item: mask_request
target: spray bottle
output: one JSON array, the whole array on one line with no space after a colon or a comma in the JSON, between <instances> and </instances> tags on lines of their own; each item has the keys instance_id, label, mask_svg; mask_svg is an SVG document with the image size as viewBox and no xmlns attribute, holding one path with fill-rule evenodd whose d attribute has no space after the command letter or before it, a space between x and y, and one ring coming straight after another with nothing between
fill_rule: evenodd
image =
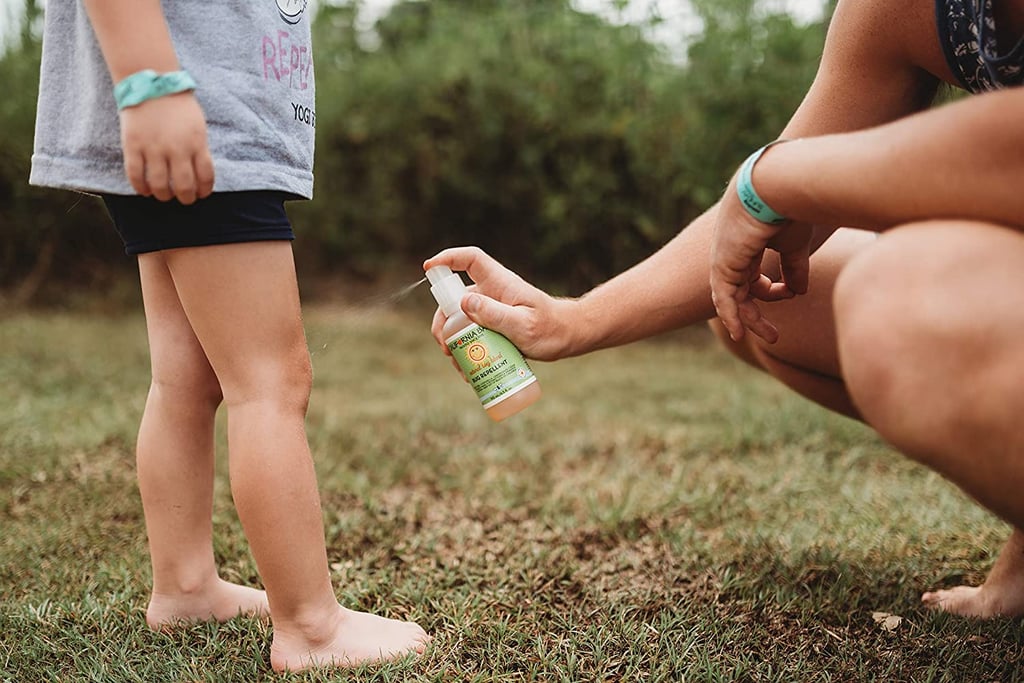
<instances>
[{"instance_id":1,"label":"spray bottle","mask_svg":"<svg viewBox=\"0 0 1024 683\"><path fill-rule=\"evenodd\" d=\"M446 266L437 266L427 270L426 275L431 285L430 291L447 318L442 332L445 343L489 416L498 422L520 411L535 402L542 394L536 377L519 350L505 336L470 321L461 308L461 301L467 289L459 275L454 273Z\"/></svg>"}]
</instances>

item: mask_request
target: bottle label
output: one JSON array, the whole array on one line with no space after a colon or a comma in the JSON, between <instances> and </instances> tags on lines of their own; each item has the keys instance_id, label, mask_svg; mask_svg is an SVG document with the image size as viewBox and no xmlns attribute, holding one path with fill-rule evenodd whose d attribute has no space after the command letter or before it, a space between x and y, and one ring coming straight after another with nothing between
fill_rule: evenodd
<instances>
[{"instance_id":1,"label":"bottle label","mask_svg":"<svg viewBox=\"0 0 1024 683\"><path fill-rule=\"evenodd\" d=\"M446 343L454 358L479 398L484 409L489 408L535 382L536 378L520 351L503 335L473 323L447 339Z\"/></svg>"}]
</instances>

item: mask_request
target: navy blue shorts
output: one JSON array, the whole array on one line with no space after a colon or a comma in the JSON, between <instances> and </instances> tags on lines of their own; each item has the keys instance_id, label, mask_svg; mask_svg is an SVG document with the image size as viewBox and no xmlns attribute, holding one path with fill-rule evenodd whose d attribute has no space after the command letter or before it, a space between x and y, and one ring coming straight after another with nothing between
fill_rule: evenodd
<instances>
[{"instance_id":1,"label":"navy blue shorts","mask_svg":"<svg viewBox=\"0 0 1024 683\"><path fill-rule=\"evenodd\" d=\"M294 233L284 207L285 200L296 198L292 194L276 191L245 191L215 193L190 205L184 205L173 199L167 202L136 195L103 195L103 200L124 243L126 254L137 254L175 248L267 240L294 240Z\"/></svg>"}]
</instances>

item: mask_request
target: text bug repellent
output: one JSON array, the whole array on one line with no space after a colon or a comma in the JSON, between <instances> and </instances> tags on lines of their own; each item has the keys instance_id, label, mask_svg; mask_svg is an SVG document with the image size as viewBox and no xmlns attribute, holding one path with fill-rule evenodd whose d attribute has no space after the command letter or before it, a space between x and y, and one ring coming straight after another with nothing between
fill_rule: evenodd
<instances>
[{"instance_id":1,"label":"text bug repellent","mask_svg":"<svg viewBox=\"0 0 1024 683\"><path fill-rule=\"evenodd\" d=\"M519 350L505 336L470 321L461 308L461 301L467 289L461 278L446 266L437 266L426 271L426 275L431 285L430 291L447 318L442 332L445 343L489 416L497 422L515 414L535 402L542 394L536 377Z\"/></svg>"}]
</instances>

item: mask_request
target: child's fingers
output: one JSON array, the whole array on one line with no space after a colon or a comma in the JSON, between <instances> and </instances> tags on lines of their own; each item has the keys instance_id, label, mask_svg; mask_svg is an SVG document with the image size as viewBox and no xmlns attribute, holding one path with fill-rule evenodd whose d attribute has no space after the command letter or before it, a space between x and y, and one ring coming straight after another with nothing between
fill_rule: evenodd
<instances>
[{"instance_id":1,"label":"child's fingers","mask_svg":"<svg viewBox=\"0 0 1024 683\"><path fill-rule=\"evenodd\" d=\"M131 151L125 150L125 169L129 182L137 193L143 196L149 196L153 193L146 180L145 167L145 160L141 151Z\"/></svg>"},{"instance_id":2,"label":"child's fingers","mask_svg":"<svg viewBox=\"0 0 1024 683\"><path fill-rule=\"evenodd\" d=\"M170 160L170 183L174 196L181 204L188 205L194 203L197 197L196 177L193 168L191 157L181 156Z\"/></svg>"},{"instance_id":3,"label":"child's fingers","mask_svg":"<svg viewBox=\"0 0 1024 683\"><path fill-rule=\"evenodd\" d=\"M146 180L151 190L154 197L161 201L168 201L174 196L170 184L170 172L168 168L168 160L161 155L154 154L147 157L145 162L146 166L145 172L146 176Z\"/></svg>"},{"instance_id":4,"label":"child's fingers","mask_svg":"<svg viewBox=\"0 0 1024 683\"><path fill-rule=\"evenodd\" d=\"M202 111L191 92L147 100L139 105L122 110L120 114L126 173L136 193L167 201L176 198L183 204L189 204L212 193L214 182L214 169L208 146L205 121Z\"/></svg>"},{"instance_id":5,"label":"child's fingers","mask_svg":"<svg viewBox=\"0 0 1024 683\"><path fill-rule=\"evenodd\" d=\"M194 156L194 167L196 182L197 194L199 198L204 198L210 195L213 190L215 179L215 174L213 162L208 148L205 145L202 150Z\"/></svg>"}]
</instances>

